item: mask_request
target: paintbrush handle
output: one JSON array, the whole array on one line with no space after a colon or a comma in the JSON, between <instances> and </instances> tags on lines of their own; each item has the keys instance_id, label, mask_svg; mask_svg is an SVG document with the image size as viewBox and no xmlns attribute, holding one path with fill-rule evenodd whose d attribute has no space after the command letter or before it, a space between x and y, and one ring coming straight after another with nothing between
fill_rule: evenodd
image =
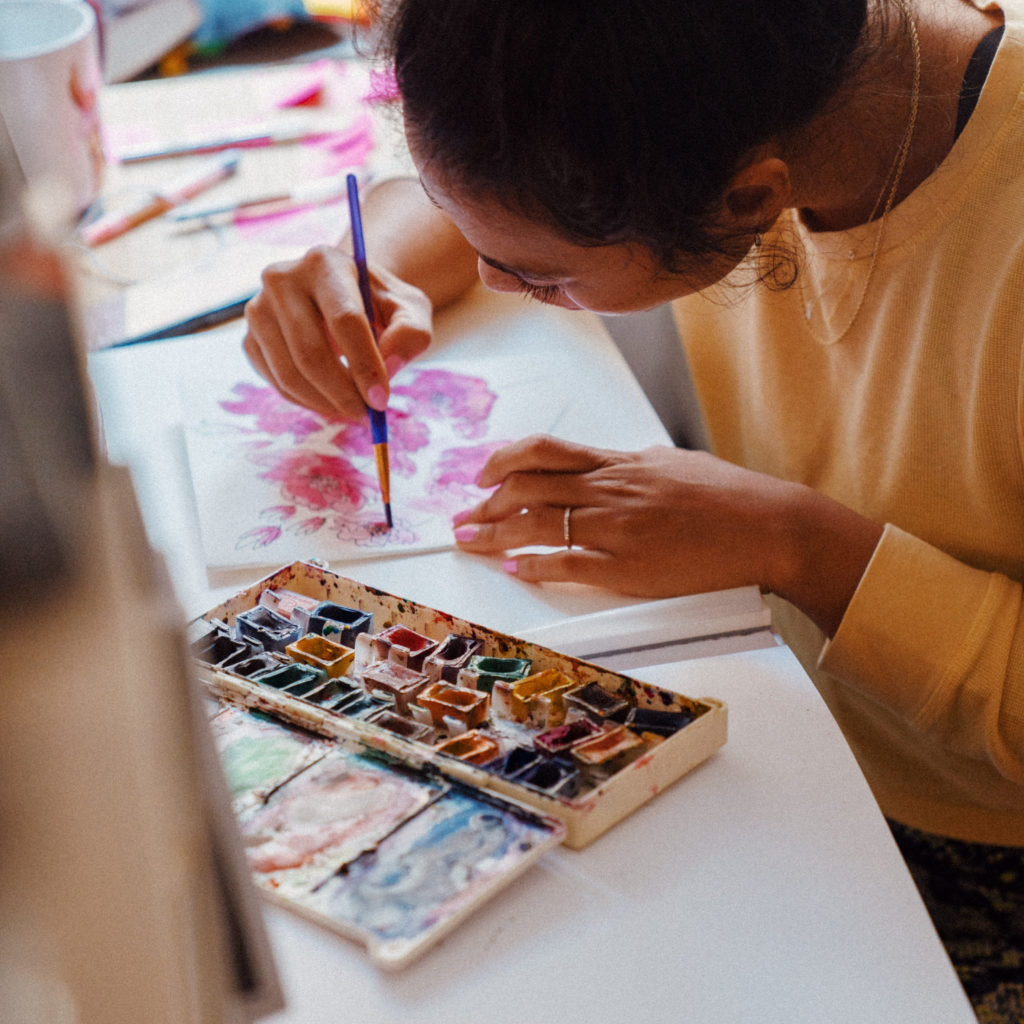
<instances>
[{"instance_id":1,"label":"paintbrush handle","mask_svg":"<svg viewBox=\"0 0 1024 1024\"><path fill-rule=\"evenodd\" d=\"M357 184L355 176L349 173L346 178L355 266L356 264L358 284L364 310L375 344L379 344L376 326L371 289L365 251ZM376 457L379 480L389 529L392 524L390 496L388 437L386 412L369 407L368 412Z\"/></svg>"}]
</instances>

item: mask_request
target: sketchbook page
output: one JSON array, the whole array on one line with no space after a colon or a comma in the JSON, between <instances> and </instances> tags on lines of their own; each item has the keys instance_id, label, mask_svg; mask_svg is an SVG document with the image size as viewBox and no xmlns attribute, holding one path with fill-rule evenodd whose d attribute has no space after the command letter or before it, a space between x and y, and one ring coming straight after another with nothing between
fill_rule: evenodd
<instances>
[{"instance_id":1,"label":"sketchbook page","mask_svg":"<svg viewBox=\"0 0 1024 1024\"><path fill-rule=\"evenodd\" d=\"M489 317L487 300L469 306L453 330L454 342L405 367L393 380L388 412L392 530L386 530L372 442L367 424L330 421L286 401L252 369L240 346L241 333L222 332L205 347L203 360L189 360L180 391L185 445L206 564L215 569L279 565L312 557L335 562L452 548L452 516L480 501L485 493L473 484L487 457L499 447L536 431L601 445L609 438L595 435L594 419L617 420L608 413L614 397L623 396L628 414L635 384L604 333L597 343L594 323L577 313L563 319L523 307L514 316Z\"/></svg>"},{"instance_id":2,"label":"sketchbook page","mask_svg":"<svg viewBox=\"0 0 1024 1024\"><path fill-rule=\"evenodd\" d=\"M775 646L770 610L757 587L749 586L693 595L657 600L580 616L558 623L518 632L522 638L607 667L620 670L670 663L697 657Z\"/></svg>"}]
</instances>

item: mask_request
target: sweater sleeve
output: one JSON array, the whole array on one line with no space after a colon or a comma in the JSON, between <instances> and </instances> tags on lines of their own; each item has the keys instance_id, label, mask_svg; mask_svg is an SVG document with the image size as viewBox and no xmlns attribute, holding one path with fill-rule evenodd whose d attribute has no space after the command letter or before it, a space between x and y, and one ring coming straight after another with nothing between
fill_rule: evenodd
<instances>
[{"instance_id":1,"label":"sweater sleeve","mask_svg":"<svg viewBox=\"0 0 1024 1024\"><path fill-rule=\"evenodd\" d=\"M834 638L822 650L819 667L895 711L914 728L967 757L991 763L999 773L1017 784L1024 783L1024 607L1021 584L1002 575L973 568L895 527L888 524Z\"/></svg>"}]
</instances>

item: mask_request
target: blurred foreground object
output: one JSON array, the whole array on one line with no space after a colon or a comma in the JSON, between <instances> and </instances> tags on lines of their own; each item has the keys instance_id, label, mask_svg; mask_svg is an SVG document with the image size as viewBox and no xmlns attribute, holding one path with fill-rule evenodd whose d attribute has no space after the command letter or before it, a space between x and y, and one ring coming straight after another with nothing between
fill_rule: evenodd
<instances>
[{"instance_id":1,"label":"blurred foreground object","mask_svg":"<svg viewBox=\"0 0 1024 1024\"><path fill-rule=\"evenodd\" d=\"M20 172L31 182L46 185L55 201L67 206L69 215L78 217L99 196L105 162L102 146L99 113L100 63L97 19L92 8L80 0L5 0L0 5L0 109Z\"/></svg>"},{"instance_id":2,"label":"blurred foreground object","mask_svg":"<svg viewBox=\"0 0 1024 1024\"><path fill-rule=\"evenodd\" d=\"M82 356L52 257L48 261L20 212L25 185L0 120L0 494L0 748L0 1004L5 1024L203 1024L245 1022L281 1008L280 990L223 780L185 651L184 622L162 564L147 542L128 472L105 461L97 443ZM33 252L33 272L10 272L24 264L13 253Z\"/></svg>"}]
</instances>

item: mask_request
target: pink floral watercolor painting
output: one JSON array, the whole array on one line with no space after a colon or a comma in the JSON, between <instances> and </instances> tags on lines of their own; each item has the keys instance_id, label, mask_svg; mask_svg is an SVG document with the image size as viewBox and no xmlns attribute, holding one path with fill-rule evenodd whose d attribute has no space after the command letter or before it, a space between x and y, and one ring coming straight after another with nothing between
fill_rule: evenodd
<instances>
[{"instance_id":1,"label":"pink floral watercolor painting","mask_svg":"<svg viewBox=\"0 0 1024 1024\"><path fill-rule=\"evenodd\" d=\"M474 482L490 454L513 438L492 435L492 415L499 397L484 378L448 367L426 365L409 367L393 381L388 417L393 528L387 531L368 424L325 419L284 399L269 385L253 377L224 384L187 426L186 439L208 565L219 567L283 563L296 558L320 557L329 561L452 546L451 516L483 498Z\"/></svg>"}]
</instances>

